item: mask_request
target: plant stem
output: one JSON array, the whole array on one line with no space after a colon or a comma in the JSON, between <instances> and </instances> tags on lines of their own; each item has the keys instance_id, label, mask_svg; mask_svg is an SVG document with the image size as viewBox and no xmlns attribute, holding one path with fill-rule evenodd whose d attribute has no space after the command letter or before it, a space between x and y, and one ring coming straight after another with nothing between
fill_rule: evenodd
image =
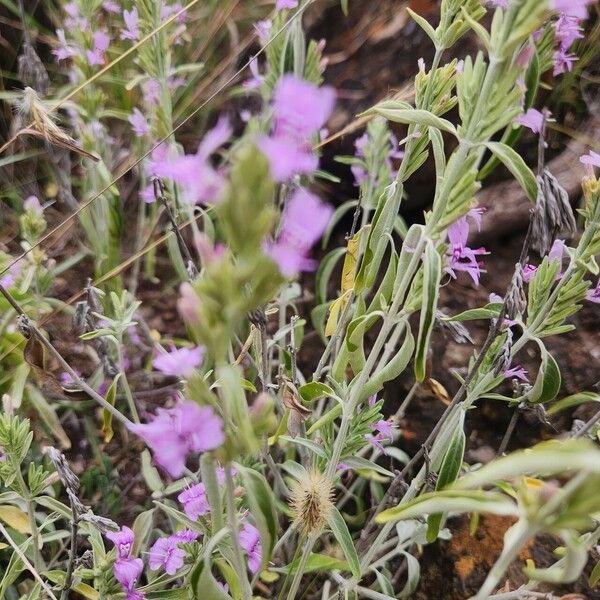
<instances>
[{"instance_id":1,"label":"plant stem","mask_svg":"<svg viewBox=\"0 0 600 600\"><path fill-rule=\"evenodd\" d=\"M38 571L43 569L43 562L40 550L40 536L35 514L34 502L29 489L25 482L19 466L16 471L17 479L22 492L22 496L26 503L29 523L31 531L33 547L33 556L34 566Z\"/></svg>"},{"instance_id":2,"label":"plant stem","mask_svg":"<svg viewBox=\"0 0 600 600\"><path fill-rule=\"evenodd\" d=\"M315 543L319 536L319 532L311 532L306 540L300 560L289 590L286 600L295 600L295 598L299 588L309 556Z\"/></svg>"},{"instance_id":3,"label":"plant stem","mask_svg":"<svg viewBox=\"0 0 600 600\"><path fill-rule=\"evenodd\" d=\"M229 523L230 535L233 551L233 556L237 573L241 584L243 600L250 600L252 595L251 587L248 579L246 566L239 538L240 531L237 510L235 504L235 491L233 479L231 472L231 466L230 464L225 467L225 479L227 514Z\"/></svg>"}]
</instances>

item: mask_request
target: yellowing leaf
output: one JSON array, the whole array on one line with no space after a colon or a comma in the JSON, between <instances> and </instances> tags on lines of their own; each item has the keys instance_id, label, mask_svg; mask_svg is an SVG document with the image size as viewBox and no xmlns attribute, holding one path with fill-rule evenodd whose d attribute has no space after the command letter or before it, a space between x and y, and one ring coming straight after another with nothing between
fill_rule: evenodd
<instances>
[{"instance_id":1,"label":"yellowing leaf","mask_svg":"<svg viewBox=\"0 0 600 600\"><path fill-rule=\"evenodd\" d=\"M72 589L82 596L90 600L98 600L99 596L99 592L98 592L93 588L87 584L83 583L80 583L72 587Z\"/></svg>"},{"instance_id":2,"label":"yellowing leaf","mask_svg":"<svg viewBox=\"0 0 600 600\"><path fill-rule=\"evenodd\" d=\"M325 335L328 337L334 334L336 329L340 313L343 311L349 299L352 290L348 290L346 293L334 301L331 305L327 322L325 329Z\"/></svg>"},{"instance_id":3,"label":"yellowing leaf","mask_svg":"<svg viewBox=\"0 0 600 600\"><path fill-rule=\"evenodd\" d=\"M8 525L20 533L25 534L32 534L29 519L27 513L14 506L5 505L0 507L0 519Z\"/></svg>"},{"instance_id":4,"label":"yellowing leaf","mask_svg":"<svg viewBox=\"0 0 600 600\"><path fill-rule=\"evenodd\" d=\"M112 421L113 417L112 413L105 409L103 411L103 421L102 432L104 436L104 442L108 443L112 440L114 433L112 426ZM106 394L106 401L115 406L118 383L120 376L120 372L112 382Z\"/></svg>"},{"instance_id":5,"label":"yellowing leaf","mask_svg":"<svg viewBox=\"0 0 600 600\"><path fill-rule=\"evenodd\" d=\"M343 264L341 284L341 294L343 297L345 293L354 288L354 285L356 273L356 267L359 249L360 246L361 230L354 235L348 242L347 249Z\"/></svg>"}]
</instances>

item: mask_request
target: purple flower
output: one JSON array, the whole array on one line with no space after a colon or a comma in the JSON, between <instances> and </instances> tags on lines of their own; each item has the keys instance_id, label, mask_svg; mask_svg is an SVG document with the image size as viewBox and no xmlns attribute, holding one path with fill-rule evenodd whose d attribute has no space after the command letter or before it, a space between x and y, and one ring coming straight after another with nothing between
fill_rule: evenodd
<instances>
[{"instance_id":1,"label":"purple flower","mask_svg":"<svg viewBox=\"0 0 600 600\"><path fill-rule=\"evenodd\" d=\"M183 505L184 511L189 518L195 520L204 515L210 513L210 507L206 495L204 483L199 483L189 487L179 494L177 498L179 502Z\"/></svg>"},{"instance_id":2,"label":"purple flower","mask_svg":"<svg viewBox=\"0 0 600 600\"><path fill-rule=\"evenodd\" d=\"M92 49L87 51L86 54L87 59L90 66L100 65L104 64L105 60L104 54L110 43L110 37L104 31L98 31L93 34L92 45Z\"/></svg>"},{"instance_id":3,"label":"purple flower","mask_svg":"<svg viewBox=\"0 0 600 600\"><path fill-rule=\"evenodd\" d=\"M257 57L253 56L249 62L249 66L252 76L251 78L243 82L243 86L246 90L250 90L259 88L262 84L264 80L263 76L259 74Z\"/></svg>"},{"instance_id":4,"label":"purple flower","mask_svg":"<svg viewBox=\"0 0 600 600\"><path fill-rule=\"evenodd\" d=\"M556 40L560 43L560 48L566 51L570 48L577 39L582 39L584 36L578 19L565 14L561 14L553 26Z\"/></svg>"},{"instance_id":5,"label":"purple flower","mask_svg":"<svg viewBox=\"0 0 600 600\"><path fill-rule=\"evenodd\" d=\"M169 353L160 353L153 359L153 367L166 375L181 377L188 377L192 375L194 371L202 362L204 352L204 348L200 347L190 348L183 348L177 349L173 347Z\"/></svg>"},{"instance_id":6,"label":"purple flower","mask_svg":"<svg viewBox=\"0 0 600 600\"><path fill-rule=\"evenodd\" d=\"M272 177L279 182L283 182L295 174L313 172L318 167L318 158L313 154L310 138L324 126L333 108L335 97L335 91L329 87L319 88L292 75L284 75L275 88L273 105L274 125L271 137L262 137L258 139L258 146L268 158Z\"/></svg>"},{"instance_id":7,"label":"purple flower","mask_svg":"<svg viewBox=\"0 0 600 600\"><path fill-rule=\"evenodd\" d=\"M600 154L591 150L588 154L580 157L580 162L583 164L593 166L600 167Z\"/></svg>"},{"instance_id":8,"label":"purple flower","mask_svg":"<svg viewBox=\"0 0 600 600\"><path fill-rule=\"evenodd\" d=\"M154 175L172 179L183 187L188 201L194 204L200 202L205 203L215 201L223 189L224 181L223 175L214 169L208 161L209 157L221 146L228 141L232 134L232 129L227 119L221 118L213 129L208 131L198 148L196 154L188 155L153 164Z\"/></svg>"},{"instance_id":9,"label":"purple flower","mask_svg":"<svg viewBox=\"0 0 600 600\"><path fill-rule=\"evenodd\" d=\"M255 31L260 42L263 46L267 43L269 39L272 26L272 20L262 20L255 23L254 26Z\"/></svg>"},{"instance_id":10,"label":"purple flower","mask_svg":"<svg viewBox=\"0 0 600 600\"><path fill-rule=\"evenodd\" d=\"M298 0L276 0L276 4L275 9L279 11L285 9L292 9L297 7L298 5Z\"/></svg>"},{"instance_id":11,"label":"purple flower","mask_svg":"<svg viewBox=\"0 0 600 600\"><path fill-rule=\"evenodd\" d=\"M128 558L134 543L134 533L128 526L123 526L119 532L109 532L105 535L114 544L117 554L118 559Z\"/></svg>"},{"instance_id":12,"label":"purple flower","mask_svg":"<svg viewBox=\"0 0 600 600\"><path fill-rule=\"evenodd\" d=\"M377 402L377 394L374 394L368 398L368 406L370 407L374 406Z\"/></svg>"},{"instance_id":13,"label":"purple flower","mask_svg":"<svg viewBox=\"0 0 600 600\"><path fill-rule=\"evenodd\" d=\"M477 286L481 275L480 264L477 259L477 256L488 254L485 248L473 249L467 246L467 240L469 231L469 227L467 217L462 217L452 224L448 229L449 246L448 251L449 265L445 268L452 278L456 278L456 271L460 271L467 272ZM474 218L477 224L477 219L473 217Z\"/></svg>"},{"instance_id":14,"label":"purple flower","mask_svg":"<svg viewBox=\"0 0 600 600\"><path fill-rule=\"evenodd\" d=\"M529 383L529 379L527 375L527 371L523 367L519 365L514 365L516 366L510 368L503 371L503 375L507 378L515 378L520 380L526 383Z\"/></svg>"},{"instance_id":15,"label":"purple flower","mask_svg":"<svg viewBox=\"0 0 600 600\"><path fill-rule=\"evenodd\" d=\"M383 453L385 453L385 448L382 443L384 441L392 442L394 438L393 433L393 427L390 421L382 419L371 426L373 430L377 432L375 435L365 435L366 439L376 448Z\"/></svg>"},{"instance_id":16,"label":"purple flower","mask_svg":"<svg viewBox=\"0 0 600 600\"><path fill-rule=\"evenodd\" d=\"M121 9L120 5L115 2L112 0L104 0L102 4L103 9L110 13L119 13Z\"/></svg>"},{"instance_id":17,"label":"purple flower","mask_svg":"<svg viewBox=\"0 0 600 600\"><path fill-rule=\"evenodd\" d=\"M311 247L320 238L328 223L332 213L331 207L321 202L318 197L303 188L298 188L288 200L282 219L282 227L278 238L274 243L267 245L266 251L277 264L282 274L286 277L291 277L304 270L313 270L314 262L305 258Z\"/></svg>"},{"instance_id":18,"label":"purple flower","mask_svg":"<svg viewBox=\"0 0 600 600\"><path fill-rule=\"evenodd\" d=\"M574 64L578 59L577 55L570 53L560 48L554 53L554 66L553 73L555 76L559 75L563 73L572 71Z\"/></svg>"},{"instance_id":19,"label":"purple flower","mask_svg":"<svg viewBox=\"0 0 600 600\"><path fill-rule=\"evenodd\" d=\"M141 112L138 108L134 108L133 113L128 118L129 123L132 125L134 132L137 137L142 137L146 135L149 131L149 126L145 116Z\"/></svg>"},{"instance_id":20,"label":"purple flower","mask_svg":"<svg viewBox=\"0 0 600 600\"><path fill-rule=\"evenodd\" d=\"M596 285L596 286L593 290L589 290L586 295L586 299L592 302L596 303L600 303L600 280L599 280Z\"/></svg>"},{"instance_id":21,"label":"purple flower","mask_svg":"<svg viewBox=\"0 0 600 600\"><path fill-rule=\"evenodd\" d=\"M529 283L534 276L537 271L537 267L534 267L536 266L529 264L527 264L523 267L522 272L523 280L525 283Z\"/></svg>"},{"instance_id":22,"label":"purple flower","mask_svg":"<svg viewBox=\"0 0 600 600\"><path fill-rule=\"evenodd\" d=\"M148 563L151 570L156 570L163 568L168 575L173 575L184 565L185 552L177 546L178 540L174 537L171 536L158 539L153 545L150 550Z\"/></svg>"},{"instance_id":23,"label":"purple flower","mask_svg":"<svg viewBox=\"0 0 600 600\"><path fill-rule=\"evenodd\" d=\"M66 40L64 31L61 29L57 29L56 33L59 43L57 47L52 50L52 53L56 56L57 60L65 60L75 55L76 53L76 49L68 44Z\"/></svg>"},{"instance_id":24,"label":"purple flower","mask_svg":"<svg viewBox=\"0 0 600 600\"><path fill-rule=\"evenodd\" d=\"M179 543L190 543L198 539L201 535L197 532L189 529L185 529L174 533L171 537L175 538Z\"/></svg>"},{"instance_id":25,"label":"purple flower","mask_svg":"<svg viewBox=\"0 0 600 600\"><path fill-rule=\"evenodd\" d=\"M38 214L42 214L43 210L39 200L36 196L32 195L25 199L23 206L24 210L34 212Z\"/></svg>"},{"instance_id":26,"label":"purple flower","mask_svg":"<svg viewBox=\"0 0 600 600\"><path fill-rule=\"evenodd\" d=\"M508 0L488 0L491 5L495 7L499 7L505 9L509 8L508 7Z\"/></svg>"},{"instance_id":27,"label":"purple flower","mask_svg":"<svg viewBox=\"0 0 600 600\"><path fill-rule=\"evenodd\" d=\"M262 548L260 540L260 535L258 529L247 522L240 533L239 539L242 549L244 549L247 555L248 565L249 570L254 574L259 572L262 562Z\"/></svg>"},{"instance_id":28,"label":"purple flower","mask_svg":"<svg viewBox=\"0 0 600 600\"><path fill-rule=\"evenodd\" d=\"M125 24L125 29L122 30L121 35L121 39L138 40L140 35L139 28L139 15L136 6L130 11L123 9L123 16Z\"/></svg>"},{"instance_id":29,"label":"purple flower","mask_svg":"<svg viewBox=\"0 0 600 600\"><path fill-rule=\"evenodd\" d=\"M145 594L141 592L134 589L131 589L126 591L126 600L146 600L146 598Z\"/></svg>"},{"instance_id":30,"label":"purple flower","mask_svg":"<svg viewBox=\"0 0 600 600\"><path fill-rule=\"evenodd\" d=\"M173 477L180 477L185 469L185 462L188 454L205 452L217 448L224 442L223 423L220 417L208 406L201 406L191 401L184 401L172 409L158 409L156 417L149 423L143 424L132 424L128 428L142 438L153 450L155 461Z\"/></svg>"},{"instance_id":31,"label":"purple flower","mask_svg":"<svg viewBox=\"0 0 600 600\"><path fill-rule=\"evenodd\" d=\"M183 282L180 287L180 297L177 302L178 311L185 321L191 324L197 323L199 319L199 313L201 306L201 302L193 287L187 282Z\"/></svg>"},{"instance_id":32,"label":"purple flower","mask_svg":"<svg viewBox=\"0 0 600 600\"><path fill-rule=\"evenodd\" d=\"M64 9L68 16L64 20L64 26L69 30L75 30L79 29L83 31L86 31L90 29L89 21L81 15L78 5L74 2L69 2L64 5Z\"/></svg>"},{"instance_id":33,"label":"purple flower","mask_svg":"<svg viewBox=\"0 0 600 600\"><path fill-rule=\"evenodd\" d=\"M527 127L536 134L540 133L543 125L544 119L544 114L534 108L530 108L526 113L516 118L515 122L523 126Z\"/></svg>"},{"instance_id":34,"label":"purple flower","mask_svg":"<svg viewBox=\"0 0 600 600\"><path fill-rule=\"evenodd\" d=\"M583 20L587 18L588 14L587 6L594 3L596 0L550 0L550 7L551 9L568 16Z\"/></svg>"},{"instance_id":35,"label":"purple flower","mask_svg":"<svg viewBox=\"0 0 600 600\"><path fill-rule=\"evenodd\" d=\"M143 561L138 558L119 558L114 565L114 575L118 582L128 591L133 590L143 570Z\"/></svg>"},{"instance_id":36,"label":"purple flower","mask_svg":"<svg viewBox=\"0 0 600 600\"><path fill-rule=\"evenodd\" d=\"M145 103L149 106L153 106L158 105L160 101L161 91L161 85L159 81L155 79L148 79L142 83L142 90L144 98Z\"/></svg>"}]
</instances>

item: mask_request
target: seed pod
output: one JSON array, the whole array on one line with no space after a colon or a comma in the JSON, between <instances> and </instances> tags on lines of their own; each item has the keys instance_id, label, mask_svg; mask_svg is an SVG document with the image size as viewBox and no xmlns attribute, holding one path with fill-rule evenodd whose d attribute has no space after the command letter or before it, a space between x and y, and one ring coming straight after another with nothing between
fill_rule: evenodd
<instances>
[{"instance_id":1,"label":"seed pod","mask_svg":"<svg viewBox=\"0 0 600 600\"><path fill-rule=\"evenodd\" d=\"M305 473L301 479L297 481L292 490L290 504L294 517L294 526L303 533L318 532L325 528L332 506L333 491L330 482L323 474L315 471Z\"/></svg>"},{"instance_id":2,"label":"seed pod","mask_svg":"<svg viewBox=\"0 0 600 600\"><path fill-rule=\"evenodd\" d=\"M532 223L532 247L542 255L547 254L558 234L562 233L570 238L576 232L576 225L568 194L553 175L546 169L541 176L537 176L538 192Z\"/></svg>"}]
</instances>

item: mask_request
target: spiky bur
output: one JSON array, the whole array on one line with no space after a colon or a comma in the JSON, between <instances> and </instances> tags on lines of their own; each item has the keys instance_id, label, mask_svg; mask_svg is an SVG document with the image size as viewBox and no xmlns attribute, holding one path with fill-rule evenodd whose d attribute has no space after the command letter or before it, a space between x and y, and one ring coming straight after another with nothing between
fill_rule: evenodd
<instances>
[{"instance_id":1,"label":"spiky bur","mask_svg":"<svg viewBox=\"0 0 600 600\"><path fill-rule=\"evenodd\" d=\"M323 530L327 524L329 515L333 505L333 490L330 482L323 474L317 471L312 471L306 473L293 487L290 501L290 505L294 516L293 524L301 533L306 534Z\"/></svg>"}]
</instances>

